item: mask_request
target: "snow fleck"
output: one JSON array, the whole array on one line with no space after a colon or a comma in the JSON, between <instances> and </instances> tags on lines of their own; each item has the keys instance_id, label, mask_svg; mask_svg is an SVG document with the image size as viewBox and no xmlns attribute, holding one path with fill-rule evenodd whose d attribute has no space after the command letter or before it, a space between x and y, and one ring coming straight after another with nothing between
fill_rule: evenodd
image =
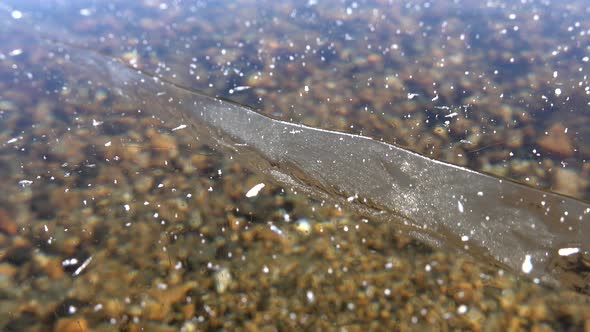
<instances>
[{"instance_id":1,"label":"snow fleck","mask_svg":"<svg viewBox=\"0 0 590 332\"><path fill-rule=\"evenodd\" d=\"M457 204L458 210L460 213L464 213L464 207L462 203L460 202L462 201L457 201Z\"/></svg>"},{"instance_id":2,"label":"snow fleck","mask_svg":"<svg viewBox=\"0 0 590 332\"><path fill-rule=\"evenodd\" d=\"M72 275L74 277L79 275L91 262L93 258L93 256L89 256L74 272Z\"/></svg>"},{"instance_id":3,"label":"snow fleck","mask_svg":"<svg viewBox=\"0 0 590 332\"><path fill-rule=\"evenodd\" d=\"M282 237L285 237L285 235L282 230L275 225L273 224L272 224L268 227L270 227L271 231L278 235Z\"/></svg>"},{"instance_id":4,"label":"snow fleck","mask_svg":"<svg viewBox=\"0 0 590 332\"><path fill-rule=\"evenodd\" d=\"M11 56L17 56L23 53L23 50L21 49L15 49L11 51L8 54Z\"/></svg>"},{"instance_id":5,"label":"snow fleck","mask_svg":"<svg viewBox=\"0 0 590 332\"><path fill-rule=\"evenodd\" d=\"M315 302L315 297L314 293L310 290L309 289L306 293L306 297L309 303L311 303Z\"/></svg>"},{"instance_id":6,"label":"snow fleck","mask_svg":"<svg viewBox=\"0 0 590 332\"><path fill-rule=\"evenodd\" d=\"M531 255L526 254L521 268L522 270L525 274L529 274L532 271L533 267L533 265L531 259Z\"/></svg>"},{"instance_id":7,"label":"snow fleck","mask_svg":"<svg viewBox=\"0 0 590 332\"><path fill-rule=\"evenodd\" d=\"M17 10L13 10L11 14L12 18L17 20L22 18L23 16L22 12L21 12Z\"/></svg>"},{"instance_id":8,"label":"snow fleck","mask_svg":"<svg viewBox=\"0 0 590 332\"><path fill-rule=\"evenodd\" d=\"M175 131L187 128L187 125L183 124L181 125L180 125L172 129L172 131Z\"/></svg>"},{"instance_id":9,"label":"snow fleck","mask_svg":"<svg viewBox=\"0 0 590 332\"><path fill-rule=\"evenodd\" d=\"M558 254L561 256L569 256L577 253L580 252L580 248L561 248L558 250Z\"/></svg>"},{"instance_id":10,"label":"snow fleck","mask_svg":"<svg viewBox=\"0 0 590 332\"><path fill-rule=\"evenodd\" d=\"M468 307L465 305L460 305L457 309L457 313L463 315L461 314L465 314L468 310Z\"/></svg>"},{"instance_id":11,"label":"snow fleck","mask_svg":"<svg viewBox=\"0 0 590 332\"><path fill-rule=\"evenodd\" d=\"M246 197L248 197L248 198L257 196L261 189L262 190L265 186L265 184L264 183L260 183L258 184L257 184L253 187L246 193Z\"/></svg>"},{"instance_id":12,"label":"snow fleck","mask_svg":"<svg viewBox=\"0 0 590 332\"><path fill-rule=\"evenodd\" d=\"M80 9L79 14L80 12L80 15L87 17L91 15L92 13L92 11L88 8L82 8L84 9Z\"/></svg>"},{"instance_id":13,"label":"snow fleck","mask_svg":"<svg viewBox=\"0 0 590 332\"><path fill-rule=\"evenodd\" d=\"M560 96L562 92L563 91L559 88L556 88L555 90L555 94L556 96Z\"/></svg>"},{"instance_id":14,"label":"snow fleck","mask_svg":"<svg viewBox=\"0 0 590 332\"><path fill-rule=\"evenodd\" d=\"M30 185L34 182L30 180L22 180L18 182L21 187L25 187Z\"/></svg>"}]
</instances>

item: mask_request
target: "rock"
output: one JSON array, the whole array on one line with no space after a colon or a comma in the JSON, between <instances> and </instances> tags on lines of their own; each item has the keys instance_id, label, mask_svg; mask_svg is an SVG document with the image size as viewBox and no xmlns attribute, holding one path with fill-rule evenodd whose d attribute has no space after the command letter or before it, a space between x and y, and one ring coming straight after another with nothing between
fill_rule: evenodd
<instances>
[{"instance_id":1,"label":"rock","mask_svg":"<svg viewBox=\"0 0 590 332\"><path fill-rule=\"evenodd\" d=\"M159 133L154 130L148 130L147 135L151 140L152 149L157 152L162 153L166 155L171 158L177 157L179 152L177 143L174 137L164 133Z\"/></svg>"},{"instance_id":2,"label":"rock","mask_svg":"<svg viewBox=\"0 0 590 332\"><path fill-rule=\"evenodd\" d=\"M222 294L224 293L231 284L232 282L232 277L229 269L224 267L219 270L215 272L214 276L216 289L217 293Z\"/></svg>"},{"instance_id":3,"label":"rock","mask_svg":"<svg viewBox=\"0 0 590 332\"><path fill-rule=\"evenodd\" d=\"M310 235L313 229L312 224L305 218L300 218L295 222L294 227L297 232L302 235Z\"/></svg>"},{"instance_id":4,"label":"rock","mask_svg":"<svg viewBox=\"0 0 590 332\"><path fill-rule=\"evenodd\" d=\"M553 180L553 184L551 189L557 192L567 195L578 197L582 196L583 193L588 184L586 180L582 177L576 171L571 169L557 168L554 173Z\"/></svg>"},{"instance_id":5,"label":"rock","mask_svg":"<svg viewBox=\"0 0 590 332\"><path fill-rule=\"evenodd\" d=\"M566 128L560 123L555 124L548 130L547 135L541 137L537 139L537 143L540 147L540 148L546 152L558 155L558 156L567 158L574 156L574 148L571 140L566 133Z\"/></svg>"},{"instance_id":6,"label":"rock","mask_svg":"<svg viewBox=\"0 0 590 332\"><path fill-rule=\"evenodd\" d=\"M59 279L63 277L65 273L61 264L59 260L55 257L49 256L39 253L38 253L33 256L33 259L35 262L41 269L44 273L52 279Z\"/></svg>"},{"instance_id":7,"label":"rock","mask_svg":"<svg viewBox=\"0 0 590 332\"><path fill-rule=\"evenodd\" d=\"M60 318L56 323L54 327L54 332L81 332L90 331L89 329L88 322L83 318Z\"/></svg>"},{"instance_id":8,"label":"rock","mask_svg":"<svg viewBox=\"0 0 590 332\"><path fill-rule=\"evenodd\" d=\"M0 208L0 232L3 232L9 235L15 235L18 231L18 227L15 221L8 213L8 212L3 209Z\"/></svg>"}]
</instances>

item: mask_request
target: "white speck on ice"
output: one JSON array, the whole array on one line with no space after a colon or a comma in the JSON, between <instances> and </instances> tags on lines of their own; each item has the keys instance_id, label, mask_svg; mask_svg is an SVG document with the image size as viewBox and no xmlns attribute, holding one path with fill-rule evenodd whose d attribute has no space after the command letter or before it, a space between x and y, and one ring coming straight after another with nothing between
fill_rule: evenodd
<instances>
[{"instance_id":1,"label":"white speck on ice","mask_svg":"<svg viewBox=\"0 0 590 332\"><path fill-rule=\"evenodd\" d=\"M19 138L13 138L7 141L8 144L16 142L18 139Z\"/></svg>"},{"instance_id":2,"label":"white speck on ice","mask_svg":"<svg viewBox=\"0 0 590 332\"><path fill-rule=\"evenodd\" d=\"M22 180L18 182L20 186L24 187L32 184L34 182L30 180Z\"/></svg>"},{"instance_id":3,"label":"white speck on ice","mask_svg":"<svg viewBox=\"0 0 590 332\"><path fill-rule=\"evenodd\" d=\"M577 253L580 252L580 248L561 248L558 250L558 254L561 256L569 256Z\"/></svg>"},{"instance_id":4,"label":"white speck on ice","mask_svg":"<svg viewBox=\"0 0 590 332\"><path fill-rule=\"evenodd\" d=\"M76 269L72 275L75 276L79 275L85 268L89 265L93 258L93 256L90 256Z\"/></svg>"},{"instance_id":5,"label":"white speck on ice","mask_svg":"<svg viewBox=\"0 0 590 332\"><path fill-rule=\"evenodd\" d=\"M11 56L17 56L23 53L23 50L21 49L15 49L11 51L8 54Z\"/></svg>"},{"instance_id":6,"label":"white speck on ice","mask_svg":"<svg viewBox=\"0 0 590 332\"><path fill-rule=\"evenodd\" d=\"M408 99L412 99L420 95L416 93L408 93L407 96Z\"/></svg>"},{"instance_id":7,"label":"white speck on ice","mask_svg":"<svg viewBox=\"0 0 590 332\"><path fill-rule=\"evenodd\" d=\"M130 210L130 206L127 204L125 204L124 207L125 210L128 211Z\"/></svg>"},{"instance_id":8,"label":"white speck on ice","mask_svg":"<svg viewBox=\"0 0 590 332\"><path fill-rule=\"evenodd\" d=\"M107 147L111 146L112 142L110 141L107 142L103 145L106 147Z\"/></svg>"},{"instance_id":9,"label":"white speck on ice","mask_svg":"<svg viewBox=\"0 0 590 332\"><path fill-rule=\"evenodd\" d=\"M457 201L457 206L460 213L464 213L464 207L462 203L460 202L462 201Z\"/></svg>"},{"instance_id":10,"label":"white speck on ice","mask_svg":"<svg viewBox=\"0 0 590 332\"><path fill-rule=\"evenodd\" d=\"M271 231L272 231L282 237L284 237L285 236L281 229L280 229L276 226L272 224L270 226Z\"/></svg>"},{"instance_id":11,"label":"white speck on ice","mask_svg":"<svg viewBox=\"0 0 590 332\"><path fill-rule=\"evenodd\" d=\"M533 267L533 265L531 259L531 255L526 254L521 268L524 273L528 274L532 271Z\"/></svg>"},{"instance_id":12,"label":"white speck on ice","mask_svg":"<svg viewBox=\"0 0 590 332\"><path fill-rule=\"evenodd\" d=\"M17 20L22 18L23 16L22 12L21 12L17 10L13 10L11 14L12 18Z\"/></svg>"},{"instance_id":13,"label":"white speck on ice","mask_svg":"<svg viewBox=\"0 0 590 332\"><path fill-rule=\"evenodd\" d=\"M172 129L172 131L175 131L187 128L187 125L183 124L181 125L180 125Z\"/></svg>"},{"instance_id":14,"label":"white speck on ice","mask_svg":"<svg viewBox=\"0 0 590 332\"><path fill-rule=\"evenodd\" d=\"M560 96L562 92L560 88L556 88L555 90L555 94L556 96Z\"/></svg>"},{"instance_id":15,"label":"white speck on ice","mask_svg":"<svg viewBox=\"0 0 590 332\"><path fill-rule=\"evenodd\" d=\"M452 112L454 113L451 113L447 115L445 115L445 117L450 118L457 116L459 114L456 112Z\"/></svg>"},{"instance_id":16,"label":"white speck on ice","mask_svg":"<svg viewBox=\"0 0 590 332\"><path fill-rule=\"evenodd\" d=\"M253 187L246 193L246 197L248 197L248 198L257 196L261 189L262 189L266 186L265 185L264 183L260 183L258 184L257 184Z\"/></svg>"},{"instance_id":17,"label":"white speck on ice","mask_svg":"<svg viewBox=\"0 0 590 332\"><path fill-rule=\"evenodd\" d=\"M80 15L87 17L91 15L92 13L90 9L88 8L82 8L84 9L80 9L79 14L80 12Z\"/></svg>"}]
</instances>

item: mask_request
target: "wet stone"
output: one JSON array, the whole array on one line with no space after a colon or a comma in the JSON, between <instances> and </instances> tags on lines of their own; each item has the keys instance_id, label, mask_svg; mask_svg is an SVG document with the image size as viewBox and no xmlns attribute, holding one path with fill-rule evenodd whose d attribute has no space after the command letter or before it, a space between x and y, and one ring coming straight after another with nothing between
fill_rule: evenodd
<instances>
[{"instance_id":1,"label":"wet stone","mask_svg":"<svg viewBox=\"0 0 590 332\"><path fill-rule=\"evenodd\" d=\"M550 127L547 132L547 135L544 135L537 139L537 144L545 151L557 155L561 157L572 157L574 154L574 147L572 142L570 138L566 133L566 127L561 124L562 123L557 123Z\"/></svg>"},{"instance_id":2,"label":"wet stone","mask_svg":"<svg viewBox=\"0 0 590 332\"><path fill-rule=\"evenodd\" d=\"M217 271L214 273L215 286L217 293L221 294L225 293L225 292L231 284L233 280L232 281L232 276L230 270L227 268L222 268Z\"/></svg>"},{"instance_id":3,"label":"wet stone","mask_svg":"<svg viewBox=\"0 0 590 332\"><path fill-rule=\"evenodd\" d=\"M54 332L83 332L90 331L88 323L86 319L82 318L61 318L55 323L54 328Z\"/></svg>"},{"instance_id":4,"label":"wet stone","mask_svg":"<svg viewBox=\"0 0 590 332\"><path fill-rule=\"evenodd\" d=\"M566 195L575 196L580 196L588 186L588 182L587 179L583 178L579 173L572 169L556 168L553 173L553 179L552 190Z\"/></svg>"},{"instance_id":5,"label":"wet stone","mask_svg":"<svg viewBox=\"0 0 590 332\"><path fill-rule=\"evenodd\" d=\"M18 226L15 220L11 217L7 211L1 208L0 209L0 232L4 232L6 234L11 235L15 235L18 231Z\"/></svg>"}]
</instances>

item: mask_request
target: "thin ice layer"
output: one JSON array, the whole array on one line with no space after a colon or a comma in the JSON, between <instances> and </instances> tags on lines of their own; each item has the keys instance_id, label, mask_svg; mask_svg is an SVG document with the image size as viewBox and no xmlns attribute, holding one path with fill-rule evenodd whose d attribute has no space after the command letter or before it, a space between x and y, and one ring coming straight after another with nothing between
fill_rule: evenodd
<instances>
[{"instance_id":1,"label":"thin ice layer","mask_svg":"<svg viewBox=\"0 0 590 332\"><path fill-rule=\"evenodd\" d=\"M287 186L294 186L314 196L338 201L363 214L393 222L420 238L434 244L449 244L464 249L476 256L490 259L495 263L547 281L558 279L550 265L564 248L588 252L590 205L578 200L528 187L427 158L399 147L360 136L314 128L272 119L245 107L187 90L130 68L115 60L87 50L43 40L44 47L64 56L60 69L69 82L69 89L75 89L78 83L108 90L113 101L134 105L165 121L171 121L171 126L188 125L195 139L207 141L250 164ZM82 101L70 93L65 100L78 104Z\"/></svg>"}]
</instances>

